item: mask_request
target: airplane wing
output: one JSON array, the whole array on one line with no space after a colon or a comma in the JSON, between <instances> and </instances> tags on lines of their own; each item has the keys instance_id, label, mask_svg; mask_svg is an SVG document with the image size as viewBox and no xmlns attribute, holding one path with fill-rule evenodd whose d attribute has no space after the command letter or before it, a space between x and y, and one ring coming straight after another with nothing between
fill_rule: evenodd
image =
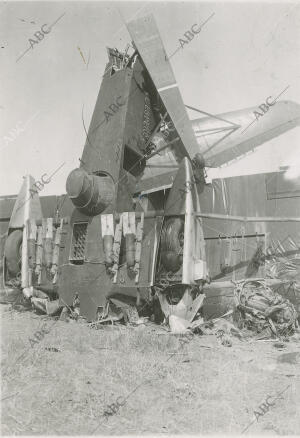
<instances>
[{"instance_id":1,"label":"airplane wing","mask_svg":"<svg viewBox=\"0 0 300 438\"><path fill-rule=\"evenodd\" d=\"M300 105L290 101L281 101L269 107L269 110L264 114L256 107L248 108L211 117L205 117L191 121L198 143L199 152L203 154L206 163L208 167L217 167L230 161L238 158L269 140L276 137L300 124ZM258 111L264 115L258 116L253 113ZM188 108L201 112L200 111L188 106Z\"/></svg>"},{"instance_id":2,"label":"airplane wing","mask_svg":"<svg viewBox=\"0 0 300 438\"><path fill-rule=\"evenodd\" d=\"M157 27L154 19L152 15L128 22L128 29L135 46L144 65L147 70L154 85L159 94L181 140L176 147L181 149L182 156L188 156L192 159L199 150L199 147L197 142L185 107L170 63L165 50Z\"/></svg>"}]
</instances>

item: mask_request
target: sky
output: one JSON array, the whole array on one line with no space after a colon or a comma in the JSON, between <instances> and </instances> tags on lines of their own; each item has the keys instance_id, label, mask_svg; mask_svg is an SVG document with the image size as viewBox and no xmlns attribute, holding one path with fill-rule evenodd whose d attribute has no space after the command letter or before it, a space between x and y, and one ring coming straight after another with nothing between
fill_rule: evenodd
<instances>
[{"instance_id":1,"label":"sky","mask_svg":"<svg viewBox=\"0 0 300 438\"><path fill-rule=\"evenodd\" d=\"M122 49L131 41L124 22L150 13L154 15L167 53L172 54L179 45L179 39L194 24L202 24L213 12L214 15L191 43L174 55L170 61L185 104L195 107L213 114L217 114L260 105L269 95L276 96L289 85L282 98L300 103L300 3L274 2L124 2L49 2L0 2L0 159L0 195L18 194L24 175L31 174L37 180L54 175L39 194L44 195L65 193L65 181L70 171L78 166L85 142L85 133L82 125L81 114L83 109L85 124L89 125L107 61L106 46ZM270 171L286 165L291 165L300 172L300 128L296 128L266 143L252 154L225 168L224 175L230 175ZM41 27L45 30L55 22L48 34L31 48L29 41ZM191 112L189 117L196 118L196 114Z\"/></svg>"}]
</instances>

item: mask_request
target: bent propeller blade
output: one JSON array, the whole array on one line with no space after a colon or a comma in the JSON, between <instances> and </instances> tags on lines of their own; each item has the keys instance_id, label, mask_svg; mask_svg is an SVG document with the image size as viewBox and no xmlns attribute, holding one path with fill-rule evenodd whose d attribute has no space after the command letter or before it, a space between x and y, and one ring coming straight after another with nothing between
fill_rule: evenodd
<instances>
[{"instance_id":1,"label":"bent propeller blade","mask_svg":"<svg viewBox=\"0 0 300 438\"><path fill-rule=\"evenodd\" d=\"M170 63L165 50L155 21L152 14L132 21L128 23L128 29L137 50L152 80L173 123L182 142L178 147L182 149L183 155L192 158L200 151L185 107Z\"/></svg>"}]
</instances>

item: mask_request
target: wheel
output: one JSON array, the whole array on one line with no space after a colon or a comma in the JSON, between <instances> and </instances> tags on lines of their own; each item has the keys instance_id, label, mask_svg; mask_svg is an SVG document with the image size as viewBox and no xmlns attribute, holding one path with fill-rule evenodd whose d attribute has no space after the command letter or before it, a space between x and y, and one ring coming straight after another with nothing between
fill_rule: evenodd
<instances>
[{"instance_id":1,"label":"wheel","mask_svg":"<svg viewBox=\"0 0 300 438\"><path fill-rule=\"evenodd\" d=\"M9 274L16 276L20 273L21 269L22 249L22 242L23 234L21 230L16 230L9 234L6 240L5 245L4 253L6 261L6 264Z\"/></svg>"},{"instance_id":2,"label":"wheel","mask_svg":"<svg viewBox=\"0 0 300 438\"><path fill-rule=\"evenodd\" d=\"M184 220L180 218L168 218L163 227L161 241L161 256L162 262L166 270L174 272L178 271L182 264L183 255L184 235Z\"/></svg>"}]
</instances>

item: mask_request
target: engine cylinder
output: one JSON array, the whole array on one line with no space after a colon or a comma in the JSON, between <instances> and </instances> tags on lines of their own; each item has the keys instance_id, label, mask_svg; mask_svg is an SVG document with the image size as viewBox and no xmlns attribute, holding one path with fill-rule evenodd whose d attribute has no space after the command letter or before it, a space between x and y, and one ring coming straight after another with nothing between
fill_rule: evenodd
<instances>
[{"instance_id":1,"label":"engine cylinder","mask_svg":"<svg viewBox=\"0 0 300 438\"><path fill-rule=\"evenodd\" d=\"M135 263L135 234L129 233L131 234L126 234L125 238L126 244L126 257L127 267L133 267Z\"/></svg>"},{"instance_id":2,"label":"engine cylinder","mask_svg":"<svg viewBox=\"0 0 300 438\"><path fill-rule=\"evenodd\" d=\"M52 239L48 238L45 238L43 243L44 261L47 268L50 269L52 264L53 250L53 248Z\"/></svg>"},{"instance_id":3,"label":"engine cylinder","mask_svg":"<svg viewBox=\"0 0 300 438\"><path fill-rule=\"evenodd\" d=\"M29 268L34 269L35 269L36 263L36 243L34 239L28 239L28 245L27 243L28 253L28 262Z\"/></svg>"},{"instance_id":4,"label":"engine cylinder","mask_svg":"<svg viewBox=\"0 0 300 438\"><path fill-rule=\"evenodd\" d=\"M71 171L67 179L66 188L68 195L76 208L80 211L90 216L94 216L101 213L110 205L114 198L115 194L115 185L113 179L108 175L103 173L102 175L89 174L83 169L78 168Z\"/></svg>"},{"instance_id":5,"label":"engine cylinder","mask_svg":"<svg viewBox=\"0 0 300 438\"><path fill-rule=\"evenodd\" d=\"M108 266L112 266L114 261L113 254L113 241L114 239L112 235L105 235L103 238L103 246L105 257L105 264Z\"/></svg>"}]
</instances>

